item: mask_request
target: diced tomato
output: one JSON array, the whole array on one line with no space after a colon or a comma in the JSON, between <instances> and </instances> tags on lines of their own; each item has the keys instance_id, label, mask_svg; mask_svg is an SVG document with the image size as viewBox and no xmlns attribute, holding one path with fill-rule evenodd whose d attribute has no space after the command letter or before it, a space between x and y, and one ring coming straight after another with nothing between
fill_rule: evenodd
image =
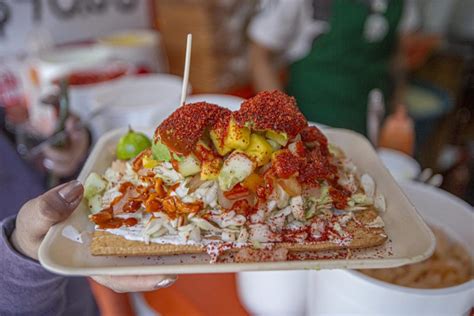
<instances>
[{"instance_id":1,"label":"diced tomato","mask_svg":"<svg viewBox=\"0 0 474 316\"><path fill-rule=\"evenodd\" d=\"M245 179L242 183L242 187L243 186L253 192L256 192L258 186L260 186L263 182L263 176L260 175L255 173L253 173Z\"/></svg>"},{"instance_id":2,"label":"diced tomato","mask_svg":"<svg viewBox=\"0 0 474 316\"><path fill-rule=\"evenodd\" d=\"M208 148L204 145L200 143L198 143L196 147L195 154L198 159L202 162L203 161L212 161L215 159L219 158L219 156L212 150Z\"/></svg>"},{"instance_id":3,"label":"diced tomato","mask_svg":"<svg viewBox=\"0 0 474 316\"><path fill-rule=\"evenodd\" d=\"M232 200L241 199L246 197L250 195L250 190L239 183L239 184L236 185L229 191L224 192L224 195L227 199Z\"/></svg>"},{"instance_id":4,"label":"diced tomato","mask_svg":"<svg viewBox=\"0 0 474 316\"><path fill-rule=\"evenodd\" d=\"M233 210L238 214L239 214L247 216L247 215L252 213L253 212L253 208L252 208L249 203L246 199L242 199L233 203L232 207L230 208Z\"/></svg>"},{"instance_id":5,"label":"diced tomato","mask_svg":"<svg viewBox=\"0 0 474 316\"><path fill-rule=\"evenodd\" d=\"M296 144L296 152L299 157L305 157L306 155L306 150L303 142L302 141L298 141Z\"/></svg>"},{"instance_id":6,"label":"diced tomato","mask_svg":"<svg viewBox=\"0 0 474 316\"><path fill-rule=\"evenodd\" d=\"M288 194L290 196L296 196L301 194L302 189L300 184L295 177L291 177L287 179L278 179L277 182Z\"/></svg>"}]
</instances>

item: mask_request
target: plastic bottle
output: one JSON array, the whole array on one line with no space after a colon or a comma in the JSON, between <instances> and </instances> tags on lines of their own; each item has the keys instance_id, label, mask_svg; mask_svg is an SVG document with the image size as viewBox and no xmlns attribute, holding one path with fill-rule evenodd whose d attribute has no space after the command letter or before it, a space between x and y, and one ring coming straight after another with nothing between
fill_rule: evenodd
<instances>
[{"instance_id":1,"label":"plastic bottle","mask_svg":"<svg viewBox=\"0 0 474 316\"><path fill-rule=\"evenodd\" d=\"M407 115L406 108L402 105L398 105L394 113L388 116L380 132L379 147L384 147L400 151L408 155L412 156L414 152L415 138L415 133L413 120Z\"/></svg>"}]
</instances>

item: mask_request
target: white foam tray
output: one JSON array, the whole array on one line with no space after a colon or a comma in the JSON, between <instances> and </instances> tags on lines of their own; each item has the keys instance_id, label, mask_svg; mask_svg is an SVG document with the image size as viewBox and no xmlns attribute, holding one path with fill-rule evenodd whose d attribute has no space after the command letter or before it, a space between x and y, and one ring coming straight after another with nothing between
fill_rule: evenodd
<instances>
[{"instance_id":1,"label":"white foam tray","mask_svg":"<svg viewBox=\"0 0 474 316\"><path fill-rule=\"evenodd\" d=\"M207 255L148 256L138 257L118 257L114 256L102 257L90 255L88 243L79 243L66 238L62 234L64 228L70 225L81 232L88 231L92 232L94 227L87 217L89 213L86 203L83 202L67 220L52 227L47 234L39 249L39 260L44 267L53 272L66 275L131 275L172 273L176 274L195 273L215 273L249 271L309 269L331 269L382 268L399 266L420 261L430 256L434 250L435 242L434 236L380 160L372 146L363 136L351 131L340 129L324 129L329 141L341 147L359 168L360 172L366 172L374 178L377 186L376 190L385 196L387 204L387 211L381 215L386 225L385 229L389 239L383 246L372 249L355 251L348 259L326 259L278 262L242 263L210 263ZM88 159L79 177L83 183L90 172L103 173L115 158L115 145L126 129L112 131L102 136L98 141ZM146 129L144 132L151 136L154 132Z\"/></svg>"}]
</instances>

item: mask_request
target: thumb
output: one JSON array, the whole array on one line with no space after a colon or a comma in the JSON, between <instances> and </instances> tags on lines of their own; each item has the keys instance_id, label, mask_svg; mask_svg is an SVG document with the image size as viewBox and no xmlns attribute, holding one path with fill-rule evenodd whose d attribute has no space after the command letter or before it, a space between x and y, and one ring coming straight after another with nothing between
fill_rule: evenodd
<instances>
[{"instance_id":1,"label":"thumb","mask_svg":"<svg viewBox=\"0 0 474 316\"><path fill-rule=\"evenodd\" d=\"M31 201L25 206L27 215L34 219L35 219L34 226L38 235L42 235L46 233L51 226L67 218L76 208L79 204L82 198L84 189L81 183L76 180L74 180L52 189Z\"/></svg>"},{"instance_id":2,"label":"thumb","mask_svg":"<svg viewBox=\"0 0 474 316\"><path fill-rule=\"evenodd\" d=\"M79 181L75 180L52 189L40 196L26 203L21 209L16 220L16 227L11 237L11 241L14 247L22 253L32 258L37 258L37 253L40 242L46 234L51 226L67 218L75 209L79 204L82 198L84 189Z\"/></svg>"}]
</instances>

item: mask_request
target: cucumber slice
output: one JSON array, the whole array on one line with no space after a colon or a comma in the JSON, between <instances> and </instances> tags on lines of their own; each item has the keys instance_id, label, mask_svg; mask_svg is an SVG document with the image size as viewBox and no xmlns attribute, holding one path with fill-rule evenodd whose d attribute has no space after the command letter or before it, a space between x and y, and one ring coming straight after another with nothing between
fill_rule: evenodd
<instances>
[{"instance_id":1,"label":"cucumber slice","mask_svg":"<svg viewBox=\"0 0 474 316\"><path fill-rule=\"evenodd\" d=\"M95 195L88 199L88 204L90 212L93 214L100 212L102 209L102 197L99 193L98 195Z\"/></svg>"},{"instance_id":2,"label":"cucumber slice","mask_svg":"<svg viewBox=\"0 0 474 316\"><path fill-rule=\"evenodd\" d=\"M228 191L234 187L238 183L242 181L246 178L252 173L255 168L255 163L245 154L241 152L236 152L234 151L224 162L223 166L219 173L218 180L219 186L222 191Z\"/></svg>"},{"instance_id":3,"label":"cucumber slice","mask_svg":"<svg viewBox=\"0 0 474 316\"><path fill-rule=\"evenodd\" d=\"M194 175L200 172L201 168L199 160L192 154L185 157L180 161L178 163L179 173L184 177Z\"/></svg>"},{"instance_id":4,"label":"cucumber slice","mask_svg":"<svg viewBox=\"0 0 474 316\"><path fill-rule=\"evenodd\" d=\"M87 178L84 185L84 196L88 199L104 191L107 185L107 182L101 176L96 173L92 172Z\"/></svg>"}]
</instances>

